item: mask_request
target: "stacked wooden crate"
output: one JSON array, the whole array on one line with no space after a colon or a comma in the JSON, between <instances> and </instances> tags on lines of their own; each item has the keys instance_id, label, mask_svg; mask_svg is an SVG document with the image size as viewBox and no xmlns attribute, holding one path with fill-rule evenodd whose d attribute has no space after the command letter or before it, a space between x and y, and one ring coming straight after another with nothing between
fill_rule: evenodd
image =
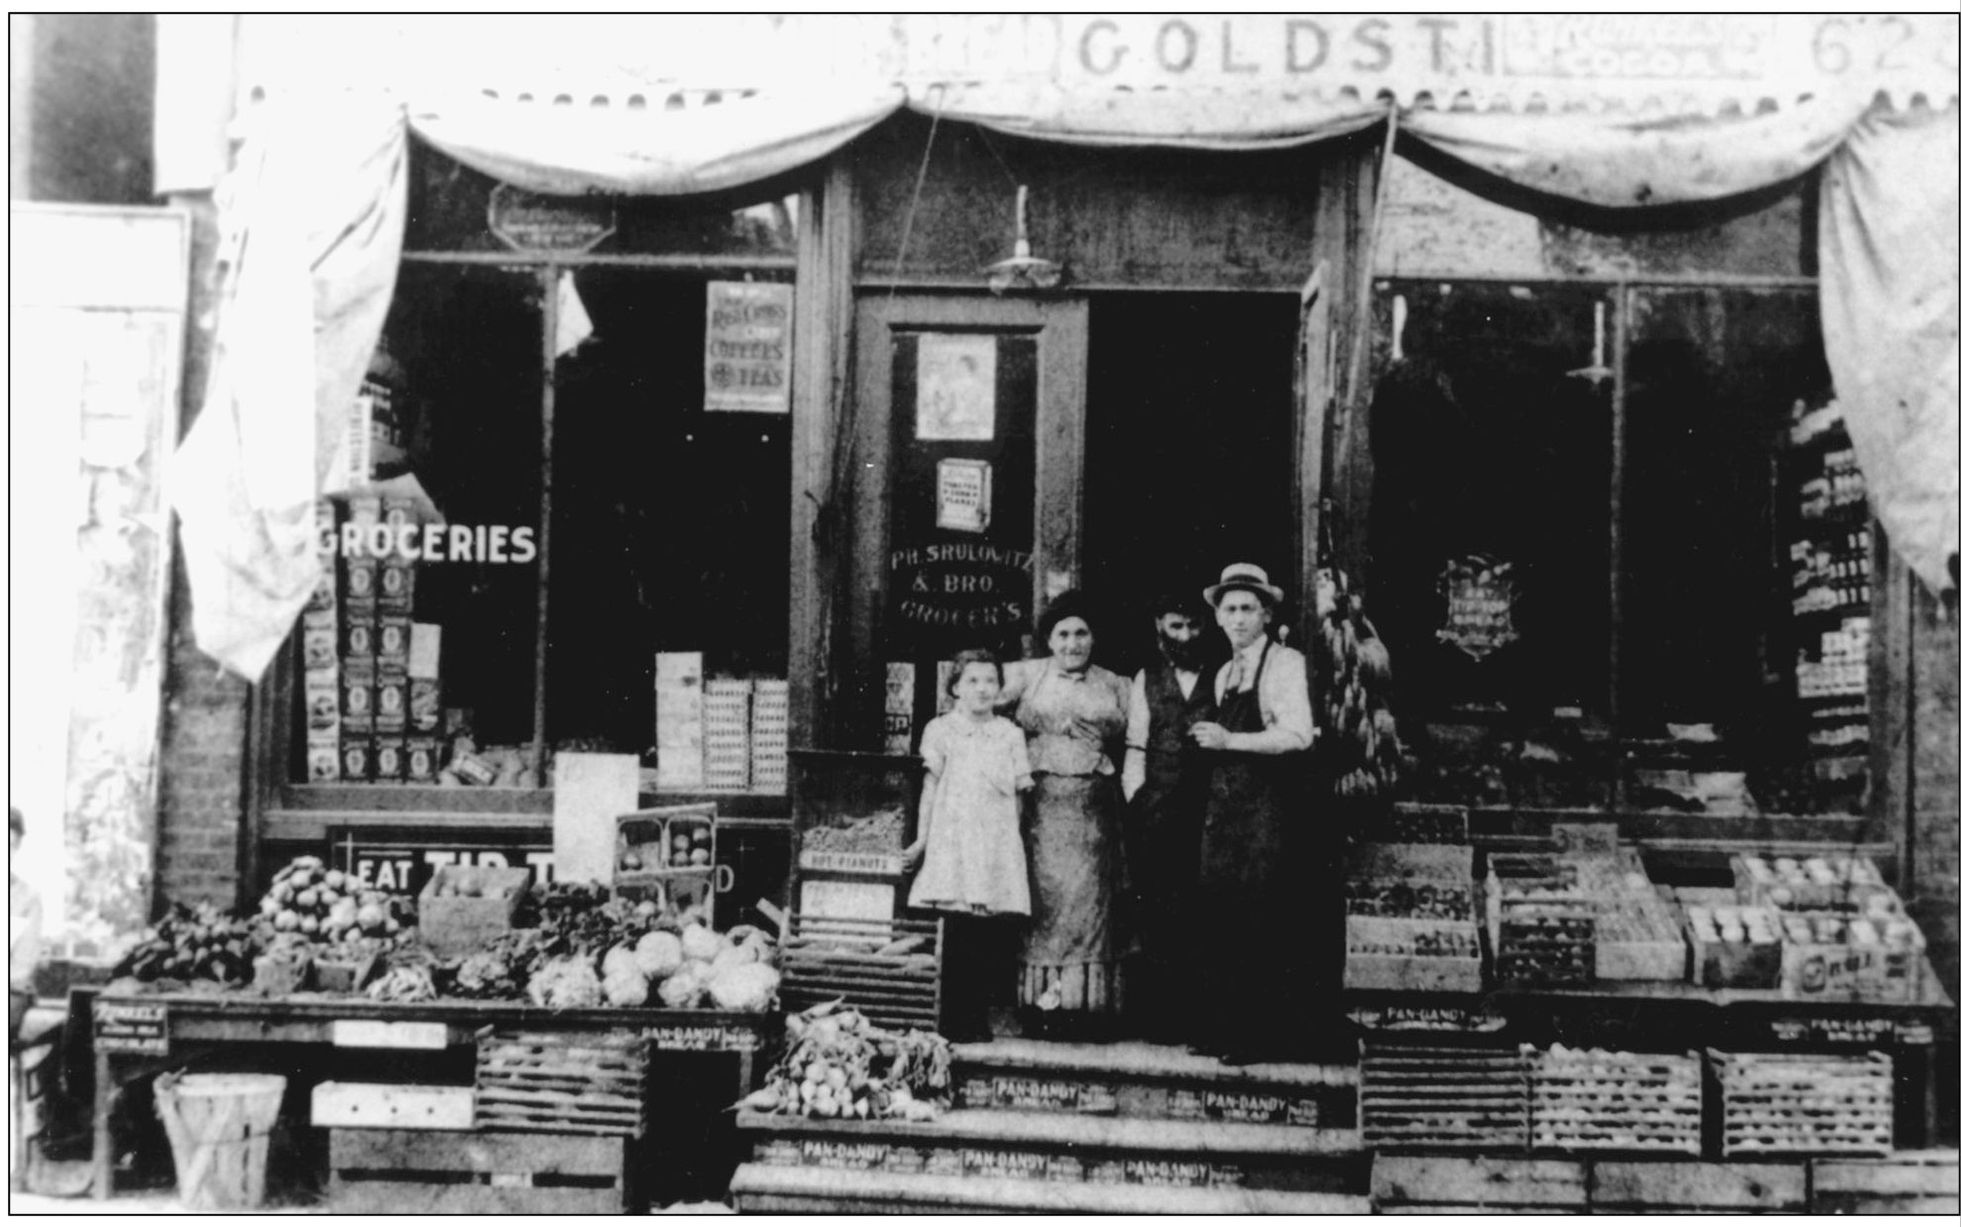
<instances>
[{"instance_id":1,"label":"stacked wooden crate","mask_svg":"<svg viewBox=\"0 0 1961 1227\"><path fill-rule=\"evenodd\" d=\"M1559 1045L1531 1054L1531 1146L1534 1151L1582 1152L1595 1151L1700 1154L1702 1138L1702 1066L1698 1054L1640 1054L1614 1051L1570 1049Z\"/></svg>"},{"instance_id":2,"label":"stacked wooden crate","mask_svg":"<svg viewBox=\"0 0 1961 1227\"><path fill-rule=\"evenodd\" d=\"M1709 1054L1720 1091L1720 1155L1724 1158L1755 1155L1886 1154L1891 1150L1894 1113L1891 1058L1879 1052L1857 1055L1725 1053L1711 1049Z\"/></svg>"},{"instance_id":3,"label":"stacked wooden crate","mask_svg":"<svg viewBox=\"0 0 1961 1227\"><path fill-rule=\"evenodd\" d=\"M1529 1065L1517 1048L1370 1044L1361 1058L1359 1114L1364 1143L1378 1150L1475 1150L1484 1152L1525 1151L1529 1141Z\"/></svg>"},{"instance_id":4,"label":"stacked wooden crate","mask_svg":"<svg viewBox=\"0 0 1961 1227\"><path fill-rule=\"evenodd\" d=\"M1482 1156L1379 1155L1372 1167L1371 1194L1378 1213L1389 1215L1505 1214L1510 1215L1581 1214L1587 1210L1588 1195L1585 1165L1573 1160Z\"/></svg>"},{"instance_id":5,"label":"stacked wooden crate","mask_svg":"<svg viewBox=\"0 0 1961 1227\"><path fill-rule=\"evenodd\" d=\"M937 1030L940 1024L942 923L938 921L862 920L810 916L793 912L779 955L783 976L780 998L785 1009L793 1012L839 997L887 1030Z\"/></svg>"},{"instance_id":6,"label":"stacked wooden crate","mask_svg":"<svg viewBox=\"0 0 1961 1227\"><path fill-rule=\"evenodd\" d=\"M1578 874L1571 865L1549 856L1493 854L1487 860L1486 904L1495 979L1502 984L1526 986L1558 986L1591 983L1595 961L1595 903L1578 885Z\"/></svg>"},{"instance_id":7,"label":"stacked wooden crate","mask_svg":"<svg viewBox=\"0 0 1961 1227\"><path fill-rule=\"evenodd\" d=\"M623 1032L608 1034L501 1032L483 1036L478 1042L477 1113L480 1127L491 1131L556 1133L638 1137L645 1133L649 1042L645 1035Z\"/></svg>"}]
</instances>

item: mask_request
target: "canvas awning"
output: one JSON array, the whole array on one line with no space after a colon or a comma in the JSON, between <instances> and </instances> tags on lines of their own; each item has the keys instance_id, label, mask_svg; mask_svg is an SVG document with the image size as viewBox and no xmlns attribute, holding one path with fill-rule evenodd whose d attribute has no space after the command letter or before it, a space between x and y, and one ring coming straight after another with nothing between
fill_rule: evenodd
<instances>
[{"instance_id":1,"label":"canvas awning","mask_svg":"<svg viewBox=\"0 0 1961 1227\"><path fill-rule=\"evenodd\" d=\"M432 89L407 102L384 90L273 100L253 122L220 199L229 265L208 398L182 451L175 481L200 647L231 668L257 679L296 618L319 572L311 532L312 505L390 297L404 227L407 130L483 172L537 191L672 195L725 190L779 176L828 156L901 106L1030 138L1089 144L1244 150L1300 145L1365 129L1393 105L1377 95L1253 84L1181 91L1108 85L1065 88L1024 75L903 90L888 84L765 85L724 95L711 105L631 106L616 94L515 98ZM1958 209L1953 106L1897 117L1858 82L1764 107L1589 113L1403 107L1402 129L1447 155L1548 194L1619 208L1720 199L1787 180L1828 160L1820 258L1828 353L1875 511L1898 552L1933 589L1944 588L1956 548L1954 231Z\"/></svg>"}]
</instances>

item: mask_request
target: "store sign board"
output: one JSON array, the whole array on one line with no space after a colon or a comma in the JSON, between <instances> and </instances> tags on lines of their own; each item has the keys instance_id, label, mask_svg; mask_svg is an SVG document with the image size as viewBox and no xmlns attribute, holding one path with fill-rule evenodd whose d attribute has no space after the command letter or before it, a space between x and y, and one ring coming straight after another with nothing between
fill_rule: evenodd
<instances>
[{"instance_id":1,"label":"store sign board","mask_svg":"<svg viewBox=\"0 0 1961 1227\"><path fill-rule=\"evenodd\" d=\"M794 289L790 284L716 281L708 282L704 366L704 410L788 414L789 406L791 331Z\"/></svg>"},{"instance_id":2,"label":"store sign board","mask_svg":"<svg viewBox=\"0 0 1961 1227\"><path fill-rule=\"evenodd\" d=\"M151 1055L168 1055L170 1050L169 1031L169 1006L165 1003L132 1003L105 1001L98 998L93 1003L94 1044L96 1051Z\"/></svg>"},{"instance_id":3,"label":"store sign board","mask_svg":"<svg viewBox=\"0 0 1961 1227\"><path fill-rule=\"evenodd\" d=\"M989 635L1013 630L1028 620L1032 601L1032 556L1029 550L982 542L950 542L901 547L889 553L888 578L899 623L918 630Z\"/></svg>"},{"instance_id":4,"label":"store sign board","mask_svg":"<svg viewBox=\"0 0 1961 1227\"><path fill-rule=\"evenodd\" d=\"M397 842L361 844L357 833L335 842L332 863L355 878L363 888L417 896L441 865L470 865L532 869L534 882L550 882L554 875L554 855L549 845L527 844L487 847L481 844L453 843L410 844Z\"/></svg>"},{"instance_id":5,"label":"store sign board","mask_svg":"<svg viewBox=\"0 0 1961 1227\"><path fill-rule=\"evenodd\" d=\"M1445 624L1436 631L1438 640L1455 646L1476 661L1481 661L1519 639L1515 618L1517 590L1512 564L1475 556L1451 561L1439 578L1438 585L1446 603Z\"/></svg>"},{"instance_id":6,"label":"store sign board","mask_svg":"<svg viewBox=\"0 0 1961 1227\"><path fill-rule=\"evenodd\" d=\"M573 254L590 251L616 231L616 209L610 200L589 197L549 196L527 191L510 184L499 184L491 191L486 222L492 233L513 250L538 253Z\"/></svg>"},{"instance_id":7,"label":"store sign board","mask_svg":"<svg viewBox=\"0 0 1961 1227\"><path fill-rule=\"evenodd\" d=\"M1768 1025L1769 1037L1776 1042L1795 1045L1829 1044L1862 1047L1906 1047L1930 1045L1934 1040L1933 1026L1923 1019L1902 1018L1890 1015L1794 1015L1771 1019Z\"/></svg>"}]
</instances>

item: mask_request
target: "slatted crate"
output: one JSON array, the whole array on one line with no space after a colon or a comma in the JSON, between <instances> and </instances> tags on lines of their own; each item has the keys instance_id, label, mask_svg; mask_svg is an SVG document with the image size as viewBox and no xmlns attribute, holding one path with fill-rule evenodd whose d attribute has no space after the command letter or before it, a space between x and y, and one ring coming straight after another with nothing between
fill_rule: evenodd
<instances>
[{"instance_id":1,"label":"slatted crate","mask_svg":"<svg viewBox=\"0 0 1961 1227\"><path fill-rule=\"evenodd\" d=\"M1486 1153L1523 1152L1529 1143L1529 1062L1517 1049L1458 1046L1379 1045L1366 1045L1361 1061L1359 1114L1364 1143L1379 1151L1444 1149L1475 1150Z\"/></svg>"},{"instance_id":2,"label":"slatted crate","mask_svg":"<svg viewBox=\"0 0 1961 1227\"><path fill-rule=\"evenodd\" d=\"M1708 1052L1720 1090L1720 1156L1757 1155L1884 1155L1891 1151L1894 1114L1892 1062L1884 1053L1843 1056L1816 1054L1731 1054L1712 1049Z\"/></svg>"},{"instance_id":3,"label":"slatted crate","mask_svg":"<svg viewBox=\"0 0 1961 1227\"><path fill-rule=\"evenodd\" d=\"M1702 1071L1699 1056L1555 1048L1532 1053L1530 1083L1532 1149L1551 1152L1654 1152L1700 1155L1702 1138Z\"/></svg>"},{"instance_id":4,"label":"slatted crate","mask_svg":"<svg viewBox=\"0 0 1961 1227\"><path fill-rule=\"evenodd\" d=\"M882 1028L901 1031L913 1028L937 1032L940 1021L943 924L939 921L865 920L811 917L793 912L778 958L783 978L778 997L787 1011L795 1012L840 997Z\"/></svg>"},{"instance_id":5,"label":"slatted crate","mask_svg":"<svg viewBox=\"0 0 1961 1227\"><path fill-rule=\"evenodd\" d=\"M625 1032L597 1033L541 1033L506 1031L479 1035L476 1094L478 1128L491 1131L558 1133L639 1137L645 1132L650 1041L644 1036Z\"/></svg>"},{"instance_id":6,"label":"slatted crate","mask_svg":"<svg viewBox=\"0 0 1961 1227\"><path fill-rule=\"evenodd\" d=\"M1545 856L1492 854L1487 861L1486 906L1495 980L1501 984L1547 986L1591 983L1595 967L1595 910L1593 900L1578 887L1575 868Z\"/></svg>"},{"instance_id":7,"label":"slatted crate","mask_svg":"<svg viewBox=\"0 0 1961 1227\"><path fill-rule=\"evenodd\" d=\"M1483 1156L1392 1155L1376 1157L1371 1170L1371 1199L1378 1214L1391 1215L1509 1214L1513 1216L1586 1213L1588 1196L1585 1164L1569 1160Z\"/></svg>"},{"instance_id":8,"label":"slatted crate","mask_svg":"<svg viewBox=\"0 0 1961 1227\"><path fill-rule=\"evenodd\" d=\"M1812 1212L1820 1214L1902 1214L1954 1216L1961 1212L1961 1158L1954 1150L1903 1152L1885 1159L1852 1159L1816 1160L1811 1164Z\"/></svg>"},{"instance_id":9,"label":"slatted crate","mask_svg":"<svg viewBox=\"0 0 1961 1227\"><path fill-rule=\"evenodd\" d=\"M540 1134L517 1136L477 1133L358 1128L329 1129L329 1206L334 1213L416 1214L618 1214L630 1209L628 1143L624 1138Z\"/></svg>"}]
</instances>

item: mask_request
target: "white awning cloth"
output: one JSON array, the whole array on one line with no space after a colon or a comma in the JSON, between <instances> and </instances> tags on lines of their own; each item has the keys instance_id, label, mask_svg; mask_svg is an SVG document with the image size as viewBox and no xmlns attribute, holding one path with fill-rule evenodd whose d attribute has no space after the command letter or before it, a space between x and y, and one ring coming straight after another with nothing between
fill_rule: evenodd
<instances>
[{"instance_id":1,"label":"white awning cloth","mask_svg":"<svg viewBox=\"0 0 1961 1227\"><path fill-rule=\"evenodd\" d=\"M1246 151L1294 147L1354 132L1386 119L1390 103L1338 94L1330 98L1308 90L1179 91L1151 90L1069 91L1044 83L933 86L910 104L919 113L977 124L1016 136L1094 146L1147 146L1217 151Z\"/></svg>"},{"instance_id":2,"label":"white awning cloth","mask_svg":"<svg viewBox=\"0 0 1961 1227\"><path fill-rule=\"evenodd\" d=\"M408 119L414 131L436 148L477 171L535 192L566 195L587 193L668 196L723 191L770 178L827 156L902 106L905 94L895 85L862 90L769 92L675 110L500 100L479 96L413 106Z\"/></svg>"}]
</instances>

